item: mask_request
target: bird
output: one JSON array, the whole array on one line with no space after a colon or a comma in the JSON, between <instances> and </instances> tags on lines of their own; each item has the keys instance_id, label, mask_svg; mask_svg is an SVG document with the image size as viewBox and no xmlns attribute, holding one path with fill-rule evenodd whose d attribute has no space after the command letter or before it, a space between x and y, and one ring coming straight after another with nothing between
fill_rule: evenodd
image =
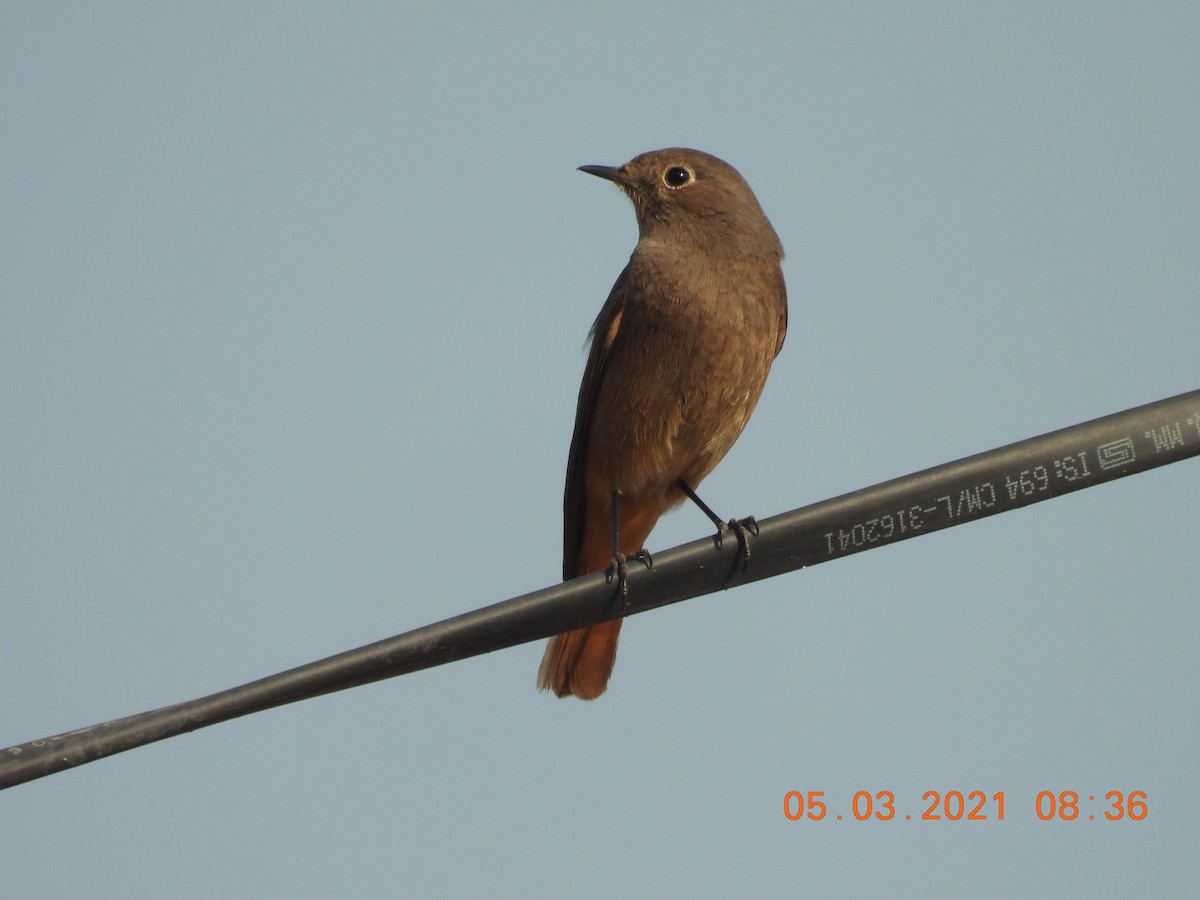
<instances>
[{"instance_id":1,"label":"bird","mask_svg":"<svg viewBox=\"0 0 1200 900\"><path fill-rule=\"evenodd\" d=\"M579 392L564 489L563 580L610 570L624 592L627 560L652 561L642 546L661 515L690 496L717 525L718 537L733 528L743 553L748 555L747 531L754 519L723 521L696 497L694 490L728 452L749 421L788 329L782 244L749 185L735 168L713 155L693 149L671 148L642 153L620 167L585 165L578 170L616 184L632 202L638 225L638 242L590 330L588 356ZM591 701L605 692L614 666L622 617L550 637L538 674L538 689Z\"/></svg>"}]
</instances>

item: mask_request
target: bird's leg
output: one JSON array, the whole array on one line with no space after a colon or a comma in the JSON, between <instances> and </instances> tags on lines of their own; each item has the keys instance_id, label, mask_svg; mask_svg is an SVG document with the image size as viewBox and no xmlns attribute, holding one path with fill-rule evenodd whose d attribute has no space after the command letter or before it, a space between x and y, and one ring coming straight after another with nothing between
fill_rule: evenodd
<instances>
[{"instance_id":1,"label":"bird's leg","mask_svg":"<svg viewBox=\"0 0 1200 900\"><path fill-rule=\"evenodd\" d=\"M731 530L738 538L738 556L741 560L743 571L747 566L751 555L750 544L750 535L758 536L759 528L756 519L752 516L740 519L723 520L706 504L698 496L681 477L674 483L690 500L696 504L713 523L717 530L715 541L718 549L722 547L724 535Z\"/></svg>"},{"instance_id":2,"label":"bird's leg","mask_svg":"<svg viewBox=\"0 0 1200 900\"><path fill-rule=\"evenodd\" d=\"M619 505L620 491L614 488L611 493L612 531L612 565L606 573L606 581L611 583L614 577L617 579L618 590L627 609L628 605L628 587L627 580L628 564L630 560L641 562L649 569L653 564L652 555L644 548L627 556L620 551L620 520Z\"/></svg>"}]
</instances>

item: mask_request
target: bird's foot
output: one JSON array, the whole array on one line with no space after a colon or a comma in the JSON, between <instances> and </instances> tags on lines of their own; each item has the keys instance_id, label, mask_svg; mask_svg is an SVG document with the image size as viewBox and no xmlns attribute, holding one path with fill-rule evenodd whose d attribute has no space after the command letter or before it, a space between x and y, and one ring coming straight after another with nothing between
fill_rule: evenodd
<instances>
[{"instance_id":1,"label":"bird's foot","mask_svg":"<svg viewBox=\"0 0 1200 900\"><path fill-rule=\"evenodd\" d=\"M628 609L628 585L627 578L629 562L640 562L648 569L653 568L653 558L647 549L643 548L636 552L627 555L619 553L614 554L611 565L606 571L606 583L612 583L615 579L617 583L617 590L621 597L625 609Z\"/></svg>"},{"instance_id":2,"label":"bird's foot","mask_svg":"<svg viewBox=\"0 0 1200 900\"><path fill-rule=\"evenodd\" d=\"M740 519L731 519L726 522L718 521L715 542L718 550L723 546L724 536L731 531L736 535L738 543L738 553L734 563L735 567L740 558L743 572L747 568L751 553L751 545L750 536L758 537L759 533L759 527L755 518L752 516Z\"/></svg>"}]
</instances>

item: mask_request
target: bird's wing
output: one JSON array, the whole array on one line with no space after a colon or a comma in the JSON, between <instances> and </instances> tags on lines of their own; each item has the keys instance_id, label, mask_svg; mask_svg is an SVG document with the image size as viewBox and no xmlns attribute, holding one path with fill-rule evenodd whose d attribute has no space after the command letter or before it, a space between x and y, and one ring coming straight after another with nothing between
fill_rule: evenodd
<instances>
[{"instance_id":1,"label":"bird's wing","mask_svg":"<svg viewBox=\"0 0 1200 900\"><path fill-rule=\"evenodd\" d=\"M564 531L563 576L565 581L577 576L576 568L584 529L586 500L584 484L585 450L594 407L603 383L607 361L620 328L624 310L629 270L628 266L617 279L589 334L590 349L579 393L574 431L568 461L564 494Z\"/></svg>"}]
</instances>

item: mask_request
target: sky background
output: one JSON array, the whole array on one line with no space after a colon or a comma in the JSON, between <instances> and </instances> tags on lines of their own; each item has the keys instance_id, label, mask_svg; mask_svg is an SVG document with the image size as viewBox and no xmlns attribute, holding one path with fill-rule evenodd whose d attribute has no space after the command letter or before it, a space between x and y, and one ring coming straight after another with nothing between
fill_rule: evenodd
<instances>
[{"instance_id":1,"label":"sky background","mask_svg":"<svg viewBox=\"0 0 1200 900\"><path fill-rule=\"evenodd\" d=\"M3 4L0 30L0 745L27 741L216 691L554 583L561 568L561 490L587 331L637 238L632 209L613 187L574 170L666 146L694 146L730 160L751 183L786 246L791 330L751 425L701 493L722 514L766 516L1074 423L1200 387L1200 7L1193 3L447 4ZM639 616L627 623L610 692L592 705L535 692L540 642L241 719L53 775L0 794L0 867L7 897L418 896L1183 896L1198 874L1197 463L1195 459L1011 513ZM1040 791L1146 791L1145 821L1038 821L1033 804ZM1006 792L1005 821L922 823L925 791ZM657 551L708 534L704 516L685 508L661 521L647 545ZM894 792L897 821L857 823L847 814L856 790ZM830 818L793 823L782 812L787 791L824 791Z\"/></svg>"}]
</instances>

